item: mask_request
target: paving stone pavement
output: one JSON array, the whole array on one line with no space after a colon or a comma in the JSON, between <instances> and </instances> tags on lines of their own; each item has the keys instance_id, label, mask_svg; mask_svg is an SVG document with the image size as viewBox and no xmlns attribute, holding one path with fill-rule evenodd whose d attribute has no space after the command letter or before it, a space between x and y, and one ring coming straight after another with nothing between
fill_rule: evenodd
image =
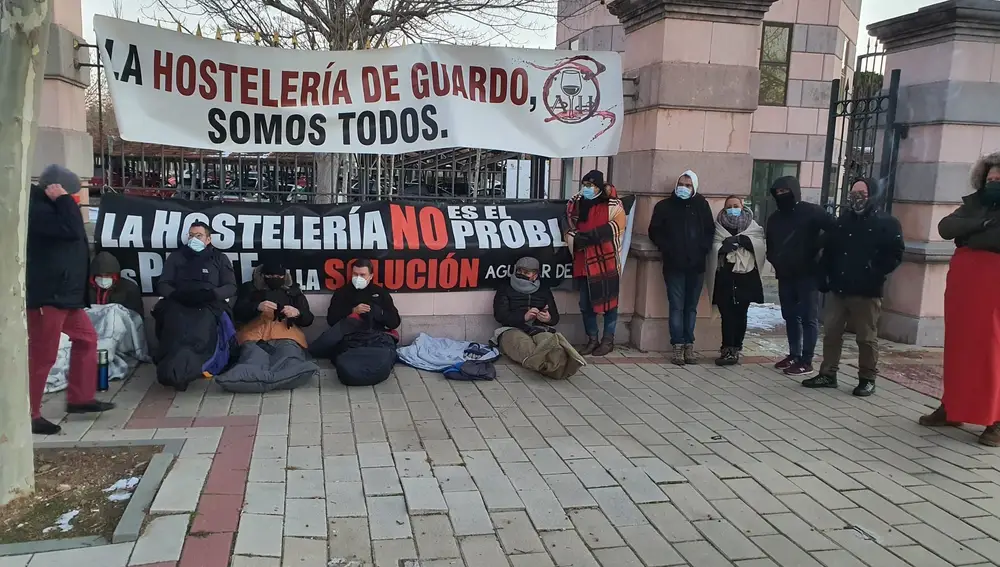
<instances>
[{"instance_id":1,"label":"paving stone pavement","mask_svg":"<svg viewBox=\"0 0 1000 567\"><path fill-rule=\"evenodd\" d=\"M1000 562L1000 452L975 444L976 429L927 429L915 423L937 400L886 380L872 399L852 398L847 383L839 390L808 391L763 363L724 368L705 365L676 367L646 356L611 358L566 381L549 381L513 365L500 365L496 382L449 382L440 375L398 366L390 380L374 387L345 389L328 368L311 384L290 392L233 396L204 380L175 395L154 383L152 369L143 367L130 381L110 391L119 408L94 420L71 417L64 421L65 435L38 440L184 438L187 444L153 504L154 520L137 543L1 558L0 567L62 565L189 567L662 567L897 567L987 566ZM60 399L47 400L45 413L52 416Z\"/></svg>"}]
</instances>

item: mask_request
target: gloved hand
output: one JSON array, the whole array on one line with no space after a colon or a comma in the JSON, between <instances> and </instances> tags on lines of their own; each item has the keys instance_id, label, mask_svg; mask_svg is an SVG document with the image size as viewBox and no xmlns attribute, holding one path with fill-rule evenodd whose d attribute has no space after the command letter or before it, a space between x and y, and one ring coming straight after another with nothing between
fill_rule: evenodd
<instances>
[{"instance_id":1,"label":"gloved hand","mask_svg":"<svg viewBox=\"0 0 1000 567\"><path fill-rule=\"evenodd\" d=\"M736 251L739 247L739 242L737 238L732 236L723 240L721 248L721 252L727 254Z\"/></svg>"}]
</instances>

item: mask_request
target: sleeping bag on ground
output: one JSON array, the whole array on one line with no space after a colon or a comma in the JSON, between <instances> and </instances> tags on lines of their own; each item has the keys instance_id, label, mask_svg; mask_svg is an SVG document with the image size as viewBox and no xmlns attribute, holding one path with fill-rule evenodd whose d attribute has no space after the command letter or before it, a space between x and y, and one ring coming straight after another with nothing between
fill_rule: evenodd
<instances>
[{"instance_id":1,"label":"sleeping bag on ground","mask_svg":"<svg viewBox=\"0 0 1000 567\"><path fill-rule=\"evenodd\" d=\"M215 380L221 388L229 392L242 393L262 393L274 390L293 389L307 382L319 371L319 367L307 357L306 353L295 340L275 340L244 343L240 348L237 362L228 370L217 376Z\"/></svg>"},{"instance_id":2,"label":"sleeping bag on ground","mask_svg":"<svg viewBox=\"0 0 1000 567\"><path fill-rule=\"evenodd\" d=\"M309 353L318 358L329 358L335 367L338 379L346 386L371 386L385 381L391 373L397 358L396 351L399 335L394 331L379 331L368 328L367 324L354 317L349 317L324 331L309 347Z\"/></svg>"},{"instance_id":3,"label":"sleeping bag on ground","mask_svg":"<svg viewBox=\"0 0 1000 567\"><path fill-rule=\"evenodd\" d=\"M157 334L159 341L155 358L157 379L160 384L184 391L193 380L215 376L223 371L229 363L230 354L235 342L236 332L228 313L215 311L211 308L195 308L183 306L178 303L160 301L154 310Z\"/></svg>"}]
</instances>

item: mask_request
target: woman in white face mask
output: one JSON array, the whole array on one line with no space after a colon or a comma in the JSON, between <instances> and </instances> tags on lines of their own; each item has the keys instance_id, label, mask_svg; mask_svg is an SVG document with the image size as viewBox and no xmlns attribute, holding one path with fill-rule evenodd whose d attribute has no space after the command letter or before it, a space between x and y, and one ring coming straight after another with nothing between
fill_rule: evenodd
<instances>
[{"instance_id":1,"label":"woman in white face mask","mask_svg":"<svg viewBox=\"0 0 1000 567\"><path fill-rule=\"evenodd\" d=\"M130 280L120 276L120 264L114 256L108 252L99 252L92 261L90 270L91 276L88 291L89 304L95 305L120 304L142 316L144 312L143 303L140 290L137 284Z\"/></svg>"}]
</instances>

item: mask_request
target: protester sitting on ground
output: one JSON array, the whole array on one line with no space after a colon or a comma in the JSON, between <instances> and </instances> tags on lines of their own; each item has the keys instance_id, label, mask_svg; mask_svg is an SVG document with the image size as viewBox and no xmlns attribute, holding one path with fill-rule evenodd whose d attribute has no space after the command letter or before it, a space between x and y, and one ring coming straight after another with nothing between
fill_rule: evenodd
<instances>
[{"instance_id":1,"label":"protester sitting on ground","mask_svg":"<svg viewBox=\"0 0 1000 567\"><path fill-rule=\"evenodd\" d=\"M618 313L621 267L620 259L622 240L626 228L627 218L623 205L614 186L605 182L604 175L600 170L592 170L583 177L581 191L570 199L567 205L567 219L569 227L565 239L573 257L573 276L580 289L580 306L587 342L578 352L583 355L605 356L613 352ZM603 314L603 336L599 336L597 314Z\"/></svg>"},{"instance_id":2,"label":"protester sitting on ground","mask_svg":"<svg viewBox=\"0 0 1000 567\"><path fill-rule=\"evenodd\" d=\"M114 408L114 404L96 400L97 334L84 309L87 305L87 285L89 266L89 244L78 202L78 194L81 188L79 177L63 167L50 165L41 173L38 186L32 186L29 193L25 292L28 342L29 390L32 430L34 434L52 435L60 432L62 428L41 416L41 404L49 372L57 360L61 333L65 333L72 342L68 375L67 413L98 413Z\"/></svg>"},{"instance_id":3,"label":"protester sitting on ground","mask_svg":"<svg viewBox=\"0 0 1000 567\"><path fill-rule=\"evenodd\" d=\"M190 226L187 243L183 248L172 253L166 259L161 277L157 285L157 291L163 298L153 310L159 344L154 360L157 365L157 378L163 384L184 390L191 381L199 377L208 377L220 373L229 363L230 348L235 341L235 331L230 315L231 309L227 301L237 293L236 278L232 263L224 253L212 246L211 230L206 223L196 222Z\"/></svg>"},{"instance_id":4,"label":"protester sitting on ground","mask_svg":"<svg viewBox=\"0 0 1000 567\"><path fill-rule=\"evenodd\" d=\"M131 280L121 277L120 273L121 269L118 260L108 252L99 252L92 260L90 266L90 285L88 289L89 301L91 305L100 305L119 304L139 314L144 317L144 307L141 292L137 284Z\"/></svg>"},{"instance_id":5,"label":"protester sitting on ground","mask_svg":"<svg viewBox=\"0 0 1000 567\"><path fill-rule=\"evenodd\" d=\"M754 221L752 212L739 196L728 196L715 221L715 233L712 250L707 259L708 278L706 282L709 296L721 315L722 341L720 356L715 362L718 366L739 364L747 327L748 311L751 303L763 303L763 290L760 269L765 260L765 237L763 229Z\"/></svg>"},{"instance_id":6,"label":"protester sitting on ground","mask_svg":"<svg viewBox=\"0 0 1000 567\"><path fill-rule=\"evenodd\" d=\"M255 268L250 281L241 286L233 312L240 346L237 360L231 368L216 377L216 383L225 390L235 392L258 393L281 389L292 389L306 382L318 372L318 366L309 360L305 350L307 343L302 328L311 325L314 319L307 299L289 272L279 261L271 260Z\"/></svg>"},{"instance_id":7,"label":"protester sitting on ground","mask_svg":"<svg viewBox=\"0 0 1000 567\"><path fill-rule=\"evenodd\" d=\"M373 266L370 260L362 258L353 261L350 283L337 291L332 296L327 316L330 328L314 341L309 350L316 358L329 358L334 364L340 381L347 386L375 385L387 379L397 358L396 352L399 336L396 330L401 324L400 316L388 291L372 282Z\"/></svg>"},{"instance_id":8,"label":"protester sitting on ground","mask_svg":"<svg viewBox=\"0 0 1000 567\"><path fill-rule=\"evenodd\" d=\"M525 257L518 260L509 281L500 287L495 295L493 307L494 317L502 326L494 334L494 342L498 344L502 353L523 366L551 378L564 379L573 375L586 364L583 358L563 335L554 329L559 320L559 314L551 290L540 278L540 264L536 258Z\"/></svg>"}]
</instances>

